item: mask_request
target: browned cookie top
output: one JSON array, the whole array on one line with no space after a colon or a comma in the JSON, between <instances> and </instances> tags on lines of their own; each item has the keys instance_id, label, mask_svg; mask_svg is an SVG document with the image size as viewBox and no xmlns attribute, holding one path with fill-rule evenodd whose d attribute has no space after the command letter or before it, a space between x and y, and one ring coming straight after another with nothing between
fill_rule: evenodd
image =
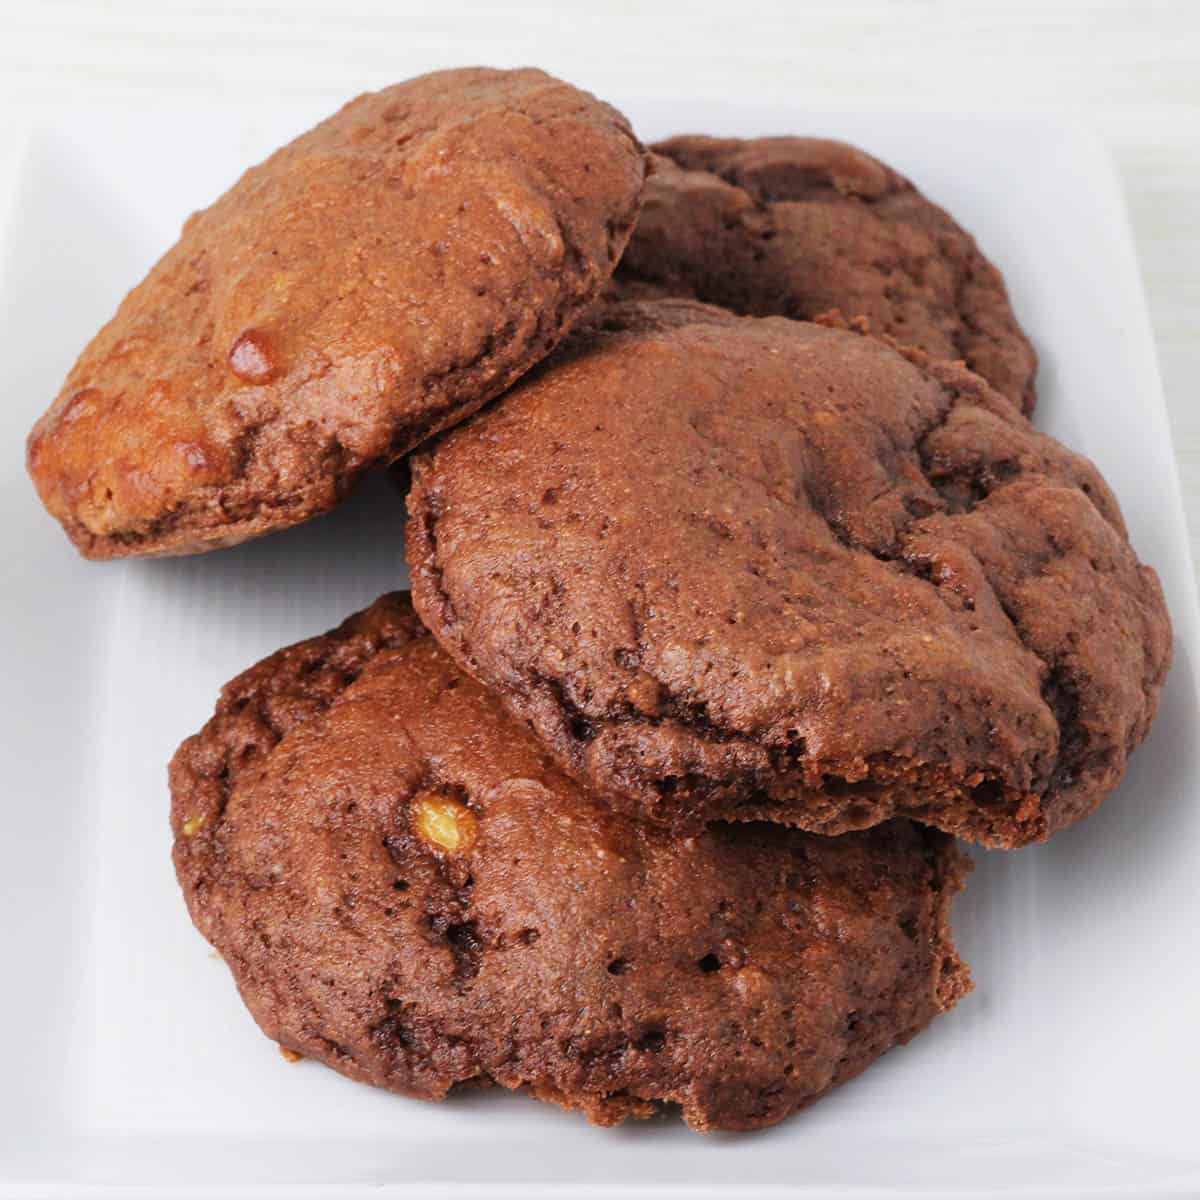
<instances>
[{"instance_id":1,"label":"browned cookie top","mask_svg":"<svg viewBox=\"0 0 1200 1200\"><path fill-rule=\"evenodd\" d=\"M361 97L248 172L210 208L191 217L178 240L85 350L29 439L29 468L45 505L89 558L188 552L229 544L306 519L333 506L372 463L390 460L494 397L547 352L607 281L637 215L646 156L620 113L540 71L442 71Z\"/></svg>"},{"instance_id":2,"label":"browned cookie top","mask_svg":"<svg viewBox=\"0 0 1200 1200\"><path fill-rule=\"evenodd\" d=\"M193 919L228 962L246 1002L267 1035L356 1079L434 1100L467 1080L522 1087L607 1125L675 1100L696 1129L750 1129L779 1121L917 1031L971 986L950 940L946 913L965 866L949 838L902 821L834 841L766 825L717 826L693 838L678 838L598 806L553 767L532 737L442 653L399 595L384 598L334 632L277 653L226 686L213 721L181 747L171 766L176 867Z\"/></svg>"},{"instance_id":3,"label":"browned cookie top","mask_svg":"<svg viewBox=\"0 0 1200 1200\"><path fill-rule=\"evenodd\" d=\"M868 318L873 329L941 358L963 361L1026 412L1033 409L1036 354L1014 318L1002 276L952 218L886 165L845 143L813 138L774 137L749 140L679 137L656 145L655 170L647 184L644 210L616 275L617 293L629 298L682 296L719 304L742 314L810 319L831 310Z\"/></svg>"},{"instance_id":4,"label":"browned cookie top","mask_svg":"<svg viewBox=\"0 0 1200 1200\"><path fill-rule=\"evenodd\" d=\"M1117 503L1092 464L1042 434L975 374L852 332L778 318L742 318L684 300L616 306L580 332L498 405L414 456L408 550L416 608L444 646L534 728L561 764L631 811L690 828L710 818L769 818L832 834L906 814L970 839L1006 847L1042 838L1091 810L1118 782L1153 716L1169 658L1170 628L1158 580L1129 547Z\"/></svg>"}]
</instances>

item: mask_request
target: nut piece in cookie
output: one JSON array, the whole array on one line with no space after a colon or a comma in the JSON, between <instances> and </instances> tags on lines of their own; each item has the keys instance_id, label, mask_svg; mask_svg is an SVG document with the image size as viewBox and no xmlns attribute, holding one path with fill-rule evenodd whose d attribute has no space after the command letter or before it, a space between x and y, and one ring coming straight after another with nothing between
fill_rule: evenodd
<instances>
[{"instance_id":1,"label":"nut piece in cookie","mask_svg":"<svg viewBox=\"0 0 1200 1200\"><path fill-rule=\"evenodd\" d=\"M962 361L1028 413L1034 407L1036 355L1013 313L1003 278L965 230L894 170L851 145L818 138L774 137L746 140L684 136L655 145L655 169L647 185L643 212L614 280L614 293L625 298L685 297L721 305L741 314L812 319L831 310L869 319L872 329L941 358Z\"/></svg>"},{"instance_id":2,"label":"nut piece in cookie","mask_svg":"<svg viewBox=\"0 0 1200 1200\"><path fill-rule=\"evenodd\" d=\"M188 553L228 545L303 521L334 506L371 466L389 462L495 397L548 351L606 284L637 216L647 156L619 112L538 70L469 69L434 73L359 98L249 171L211 207L190 217L181 236L88 346L28 440L28 468L44 503L83 554L93 558Z\"/></svg>"},{"instance_id":3,"label":"nut piece in cookie","mask_svg":"<svg viewBox=\"0 0 1200 1200\"><path fill-rule=\"evenodd\" d=\"M532 736L447 657L418 624L404 595L385 597L332 633L279 652L229 684L209 725L180 748L171 766L176 868L193 920L229 966L245 1001L263 1030L291 1053L318 1059L350 1077L418 1097L440 1100L455 1085L492 1081L585 1113L601 1125L650 1114L673 1101L696 1130L761 1128L785 1118L923 1028L971 986L948 934L948 909L967 865L947 836L902 820L835 840L762 824L718 825L685 839L614 813L556 770Z\"/></svg>"},{"instance_id":4,"label":"nut piece in cookie","mask_svg":"<svg viewBox=\"0 0 1200 1200\"><path fill-rule=\"evenodd\" d=\"M633 814L688 829L714 819L770 819L833 835L903 814L989 846L1013 846L1041 839L1089 812L1119 781L1152 720L1170 655L1170 626L1157 576L1131 550L1116 501L1092 464L1043 434L976 374L847 330L778 318L750 319L682 300L612 306L496 406L413 457L408 548L415 604L424 621L456 659L532 726L560 765Z\"/></svg>"}]
</instances>

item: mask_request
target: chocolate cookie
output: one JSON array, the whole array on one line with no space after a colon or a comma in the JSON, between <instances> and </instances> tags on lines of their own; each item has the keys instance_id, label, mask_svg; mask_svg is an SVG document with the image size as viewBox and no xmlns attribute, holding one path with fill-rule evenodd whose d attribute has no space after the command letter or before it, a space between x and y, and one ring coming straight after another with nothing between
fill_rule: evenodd
<instances>
[{"instance_id":1,"label":"chocolate cookie","mask_svg":"<svg viewBox=\"0 0 1200 1200\"><path fill-rule=\"evenodd\" d=\"M495 396L545 354L606 283L637 216L646 155L620 113L539 71L443 71L361 97L251 170L212 207L191 217L176 243L87 347L28 441L28 466L45 505L87 557L183 553L227 545L302 521L333 506L370 465L394 459Z\"/></svg>"},{"instance_id":2,"label":"chocolate cookie","mask_svg":"<svg viewBox=\"0 0 1200 1200\"><path fill-rule=\"evenodd\" d=\"M943 359L961 360L1028 413L1033 408L1036 355L1016 321L999 271L983 256L972 237L893 169L845 143L812 138L773 137L746 141L681 136L656 145L655 169L647 185L644 210L616 275L616 292L626 298L687 297L721 305L742 314L810 319L831 310L870 320L871 328Z\"/></svg>"},{"instance_id":3,"label":"chocolate cookie","mask_svg":"<svg viewBox=\"0 0 1200 1200\"><path fill-rule=\"evenodd\" d=\"M948 838L903 821L834 841L762 824L721 826L683 840L599 806L550 764L538 743L426 636L403 595L393 595L329 633L275 654L228 685L209 725L181 747L171 766L176 868L194 921L230 966L246 1004L268 1036L353 1078L423 1098L440 1099L457 1083L488 1082L519 1088L610 1125L675 1101L695 1129L752 1129L774 1123L856 1073L953 1004L971 985L950 941L946 915L966 865Z\"/></svg>"},{"instance_id":4,"label":"chocolate cookie","mask_svg":"<svg viewBox=\"0 0 1200 1200\"><path fill-rule=\"evenodd\" d=\"M850 331L778 318L743 318L683 300L618 306L599 316L499 404L413 457L408 550L416 609L445 647L532 726L562 766L631 812L689 829L717 819L769 819L834 834L904 815L997 847L1037 841L1090 811L1118 782L1154 716L1170 650L1170 626L1157 576L1131 551L1116 501L1092 464L1041 433L976 374Z\"/></svg>"}]
</instances>

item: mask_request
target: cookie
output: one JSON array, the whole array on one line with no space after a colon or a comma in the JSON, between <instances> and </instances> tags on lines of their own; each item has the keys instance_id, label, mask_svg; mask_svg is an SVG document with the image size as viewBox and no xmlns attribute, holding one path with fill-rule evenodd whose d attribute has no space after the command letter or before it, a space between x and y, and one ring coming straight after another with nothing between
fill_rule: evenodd
<instances>
[{"instance_id":1,"label":"cookie","mask_svg":"<svg viewBox=\"0 0 1200 1200\"><path fill-rule=\"evenodd\" d=\"M1028 413L1034 407L1036 356L1013 313L1002 276L980 251L972 237L897 172L849 144L814 138L774 137L749 140L679 137L659 144L642 215L618 270L616 293L626 298L687 297L718 304L741 314L811 319L830 310L868 319L873 329L943 359L961 360Z\"/></svg>"},{"instance_id":2,"label":"cookie","mask_svg":"<svg viewBox=\"0 0 1200 1200\"><path fill-rule=\"evenodd\" d=\"M29 435L28 467L43 501L84 555L93 558L186 553L227 545L305 520L335 505L371 465L392 460L497 395L547 352L606 284L637 216L646 154L616 110L541 72L474 69L435 73L359 98L255 167L210 208L191 217L179 239L85 349L54 403Z\"/></svg>"},{"instance_id":3,"label":"cookie","mask_svg":"<svg viewBox=\"0 0 1200 1200\"><path fill-rule=\"evenodd\" d=\"M534 729L561 765L630 813L688 829L713 819L770 819L833 835L904 815L994 847L1040 840L1087 813L1118 783L1153 717L1170 654L1170 626L1158 579L1131 550L1117 502L1092 464L1031 427L1011 404L968 370L846 330L779 318L745 318L683 300L613 306L495 406L413 457L407 546L416 610L444 647Z\"/></svg>"},{"instance_id":4,"label":"cookie","mask_svg":"<svg viewBox=\"0 0 1200 1200\"><path fill-rule=\"evenodd\" d=\"M228 964L249 1009L268 1036L355 1079L426 1099L441 1099L456 1085L487 1082L521 1088L608 1125L676 1103L695 1129L752 1129L778 1122L910 1037L969 989L969 978L951 943L946 916L966 865L949 838L903 821L835 840L762 824L722 825L682 840L598 805L551 765L538 743L426 636L403 595L392 595L327 634L273 655L225 687L214 719L179 749L171 768L175 865L194 921Z\"/></svg>"}]
</instances>

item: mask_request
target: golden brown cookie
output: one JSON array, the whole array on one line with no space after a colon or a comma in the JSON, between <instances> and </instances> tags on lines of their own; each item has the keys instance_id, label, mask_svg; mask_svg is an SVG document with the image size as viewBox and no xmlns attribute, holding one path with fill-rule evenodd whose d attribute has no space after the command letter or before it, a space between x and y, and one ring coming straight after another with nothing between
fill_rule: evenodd
<instances>
[{"instance_id":1,"label":"golden brown cookie","mask_svg":"<svg viewBox=\"0 0 1200 1200\"><path fill-rule=\"evenodd\" d=\"M190 218L181 237L87 347L28 441L28 467L44 502L83 554L94 558L195 552L237 542L307 519L333 506L371 465L390 461L499 393L547 352L606 283L636 218L645 170L645 155L620 113L537 70L470 69L435 73L359 98L249 171L216 204Z\"/></svg>"}]
</instances>

